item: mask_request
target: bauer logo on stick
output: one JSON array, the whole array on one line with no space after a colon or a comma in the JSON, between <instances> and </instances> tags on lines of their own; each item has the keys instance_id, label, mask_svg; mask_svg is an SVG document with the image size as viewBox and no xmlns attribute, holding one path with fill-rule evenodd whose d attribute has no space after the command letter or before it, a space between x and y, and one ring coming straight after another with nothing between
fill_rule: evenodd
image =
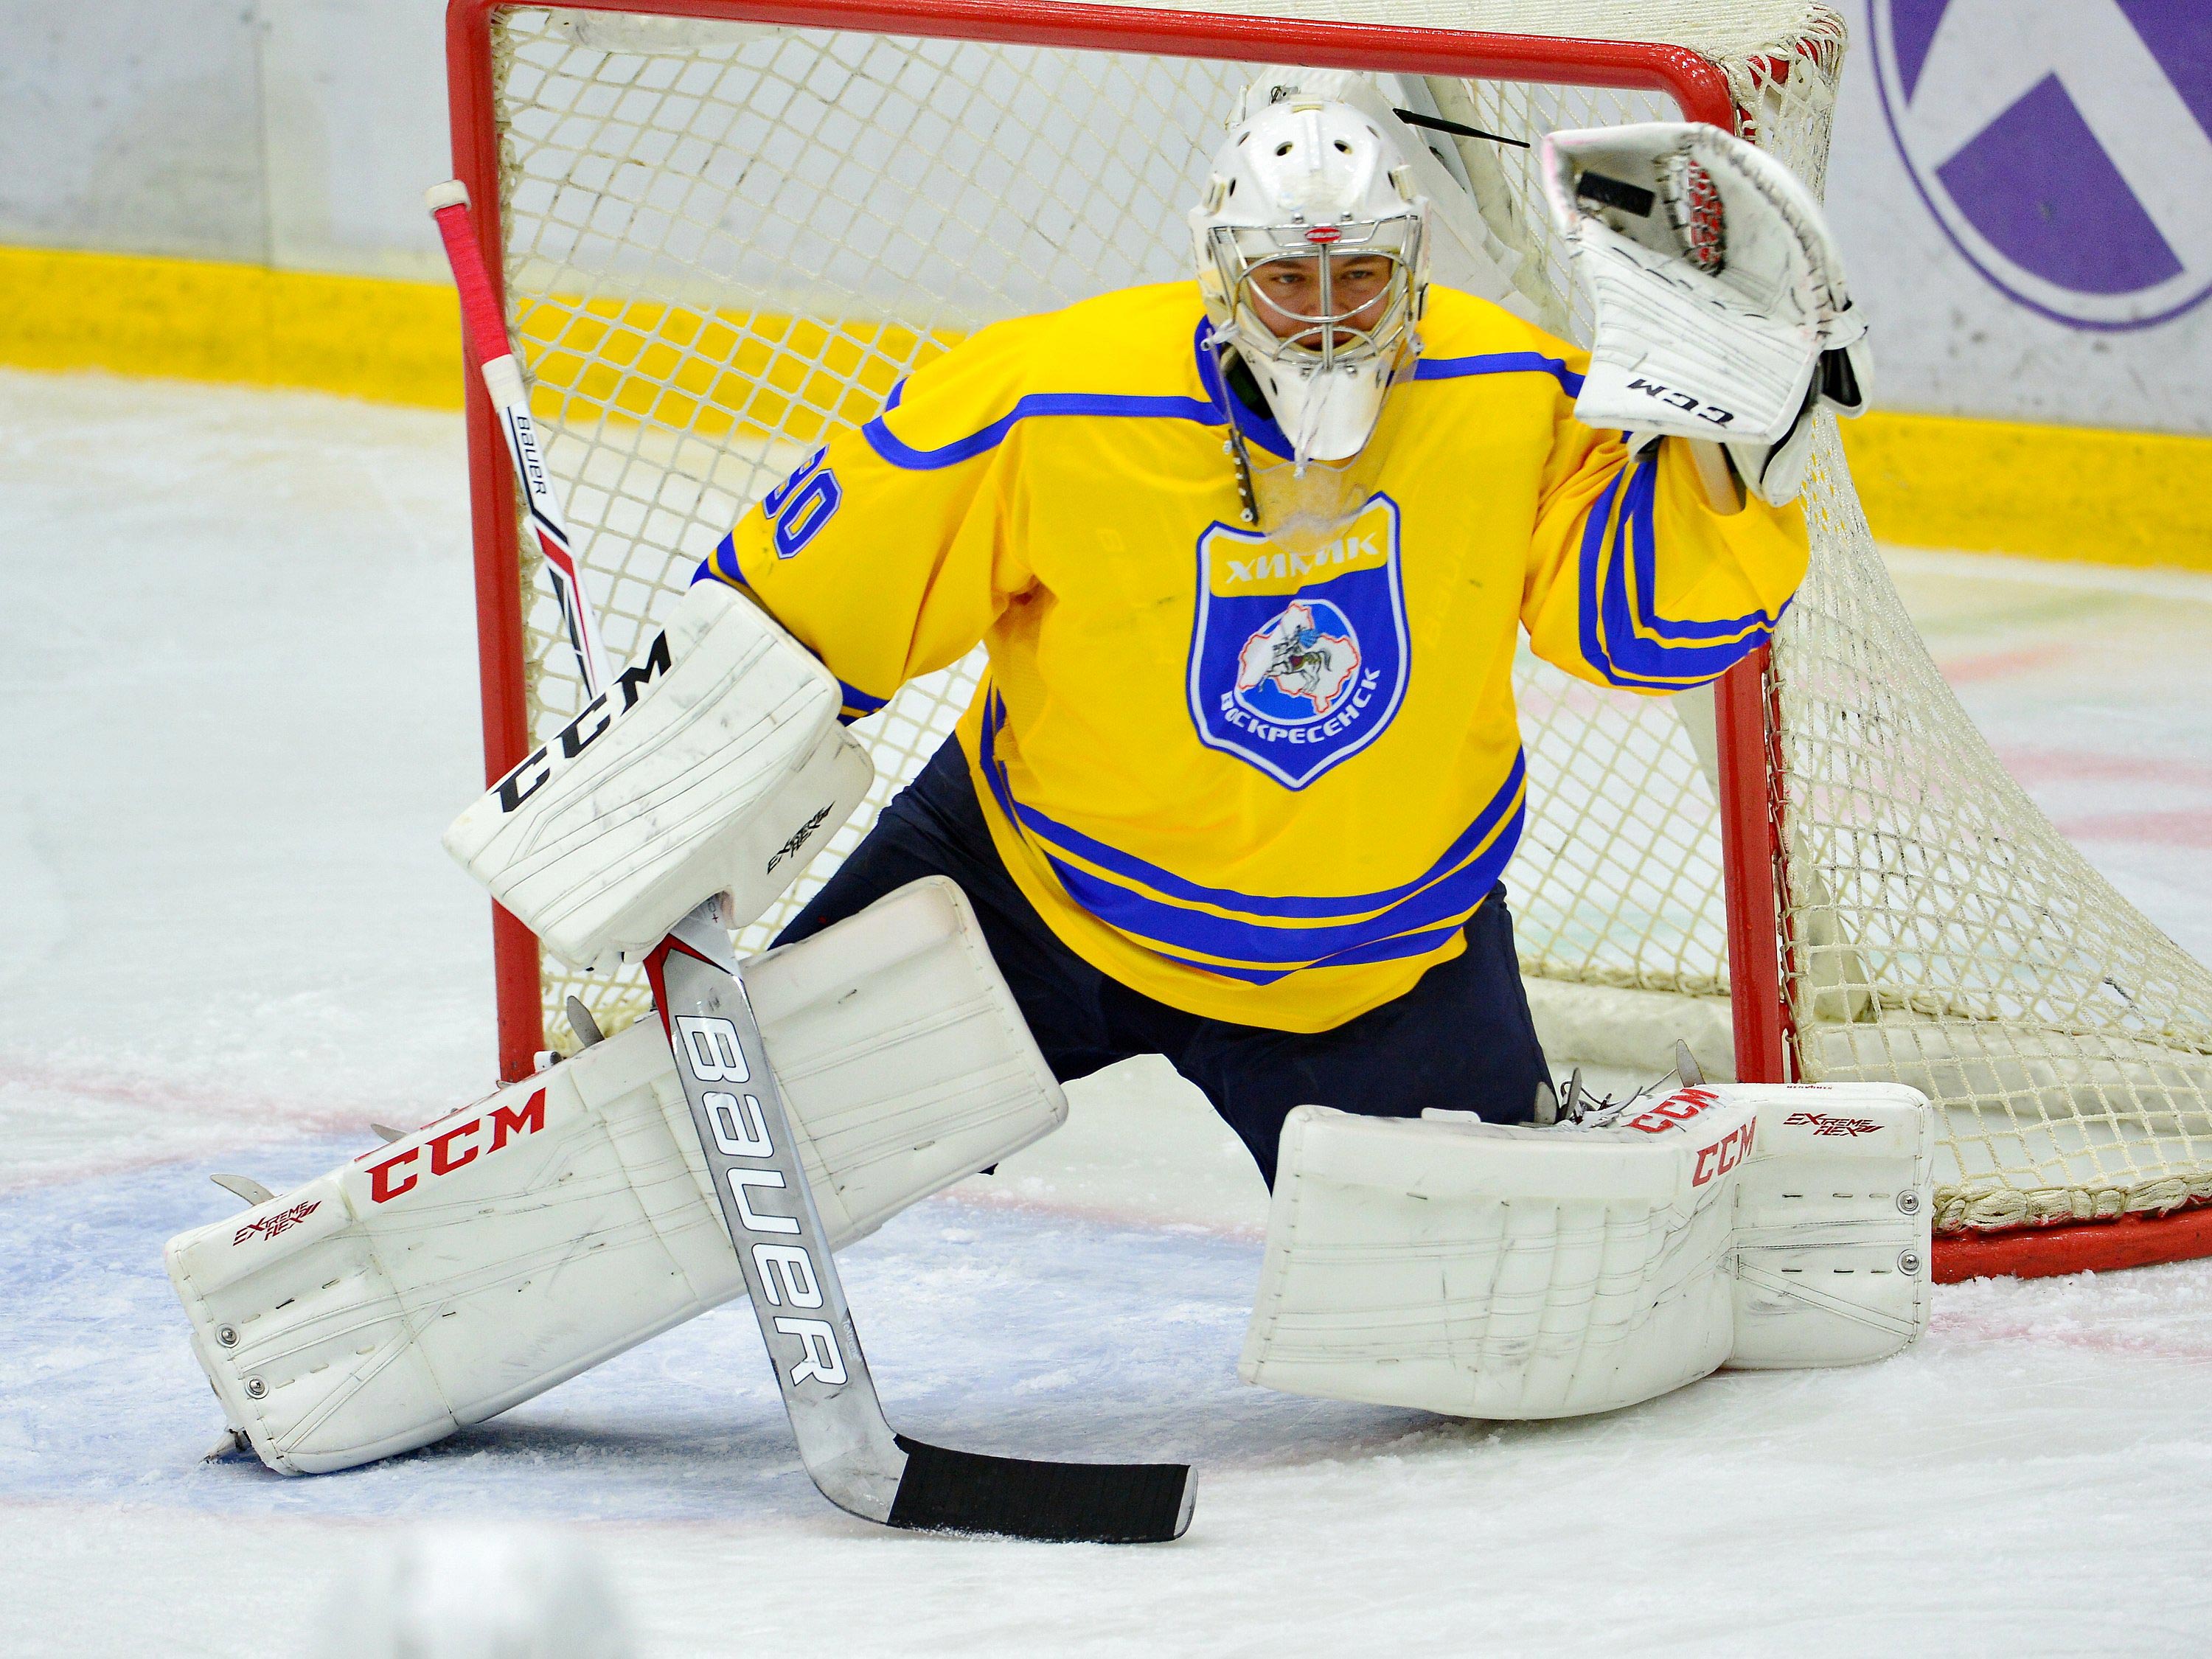
<instances>
[{"instance_id":1,"label":"bauer logo on stick","mask_svg":"<svg viewBox=\"0 0 2212 1659\"><path fill-rule=\"evenodd\" d=\"M819 1273L805 1245L800 1223L792 1216L756 1208L750 1189L778 1190L786 1187L783 1173L772 1168L730 1168L726 1173L738 1226L757 1238L737 1243L750 1250L769 1305L820 1310L825 1304ZM723 1017L679 1014L674 1020L677 1054L700 1084L741 1085L752 1080L735 1023ZM754 1094L716 1088L702 1095L716 1150L730 1159L770 1161L777 1154L759 1101ZM832 1388L846 1382L848 1372L833 1328L826 1320L779 1315L773 1321L775 1329L800 1341L805 1351L788 1376L792 1386L815 1380Z\"/></svg>"}]
</instances>

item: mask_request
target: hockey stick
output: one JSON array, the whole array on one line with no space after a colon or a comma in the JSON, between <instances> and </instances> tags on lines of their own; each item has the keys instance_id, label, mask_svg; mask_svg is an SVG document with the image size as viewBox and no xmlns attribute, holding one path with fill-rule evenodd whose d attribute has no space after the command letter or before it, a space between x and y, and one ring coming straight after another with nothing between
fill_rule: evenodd
<instances>
[{"instance_id":1,"label":"hockey stick","mask_svg":"<svg viewBox=\"0 0 2212 1659\"><path fill-rule=\"evenodd\" d=\"M465 186L453 180L426 191L426 200L437 223L460 298L465 334L499 416L510 457L527 501L531 526L546 562L588 697L599 695L611 678L596 623L583 591L563 514L536 438L524 375L472 231Z\"/></svg>"},{"instance_id":2,"label":"hockey stick","mask_svg":"<svg viewBox=\"0 0 2212 1659\"><path fill-rule=\"evenodd\" d=\"M715 900L688 915L647 958L647 971L669 1030L678 1068L805 1467L818 1488L841 1509L897 1528L994 1533L1040 1540L1108 1542L1163 1541L1180 1535L1188 1524L1194 1489L1187 1466L1066 1464L995 1457L935 1447L895 1433L885 1420L852 1319Z\"/></svg>"},{"instance_id":3,"label":"hockey stick","mask_svg":"<svg viewBox=\"0 0 2212 1659\"><path fill-rule=\"evenodd\" d=\"M696 907L648 954L645 966L709 1174L805 1468L820 1492L840 1508L866 1519L904 1528L981 1532L1048 1540L1147 1543L1179 1538L1189 1522L1195 1489L1188 1466L1070 1464L997 1457L935 1447L895 1433L884 1419L797 1151L787 1114L740 976L719 897ZM573 559L552 477L538 449L523 376L471 225L465 187L453 181L427 193L461 294L465 330L497 407L589 694L596 696L610 678L590 605Z\"/></svg>"}]
</instances>

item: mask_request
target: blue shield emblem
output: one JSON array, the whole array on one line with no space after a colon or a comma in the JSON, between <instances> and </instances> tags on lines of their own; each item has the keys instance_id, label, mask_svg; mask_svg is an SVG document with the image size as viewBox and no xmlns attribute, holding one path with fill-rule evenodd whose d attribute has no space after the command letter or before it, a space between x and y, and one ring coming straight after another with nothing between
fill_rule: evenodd
<instances>
[{"instance_id":1,"label":"blue shield emblem","mask_svg":"<svg viewBox=\"0 0 2212 1659\"><path fill-rule=\"evenodd\" d=\"M1190 708L1201 742L1244 760L1295 791L1372 742L1389 725L1401 702L1410 664L1400 564L1398 508L1378 493L1334 539L1308 552L1287 552L1265 536L1216 523L1200 538L1197 608L1188 678Z\"/></svg>"}]
</instances>

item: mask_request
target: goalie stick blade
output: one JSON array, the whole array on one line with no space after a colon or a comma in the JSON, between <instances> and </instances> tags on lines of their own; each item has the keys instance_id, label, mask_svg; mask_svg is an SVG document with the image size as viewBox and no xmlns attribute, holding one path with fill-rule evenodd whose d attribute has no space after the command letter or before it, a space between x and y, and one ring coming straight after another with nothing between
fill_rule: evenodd
<instances>
[{"instance_id":1,"label":"goalie stick blade","mask_svg":"<svg viewBox=\"0 0 2212 1659\"><path fill-rule=\"evenodd\" d=\"M896 1440L908 1458L887 1523L908 1529L990 1534L1042 1541L1134 1543L1172 1541L1188 1528L1194 1506L1195 1482L1188 1466L1173 1464L1118 1465L1035 1462L939 1448L901 1435Z\"/></svg>"}]
</instances>

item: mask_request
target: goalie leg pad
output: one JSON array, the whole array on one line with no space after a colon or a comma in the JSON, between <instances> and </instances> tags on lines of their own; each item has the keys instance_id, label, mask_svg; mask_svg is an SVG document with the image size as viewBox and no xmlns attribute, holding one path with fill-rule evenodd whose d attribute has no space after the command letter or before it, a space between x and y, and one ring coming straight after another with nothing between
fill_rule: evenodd
<instances>
[{"instance_id":1,"label":"goalie leg pad","mask_svg":"<svg viewBox=\"0 0 2212 1659\"><path fill-rule=\"evenodd\" d=\"M1933 1115L1919 1091L1900 1085L1863 1084L1764 1088L1756 1149L1738 1180L1735 1273L1735 1337L1728 1363L1748 1370L1862 1364L1899 1352L1925 1331L1930 1310Z\"/></svg>"},{"instance_id":2,"label":"goalie leg pad","mask_svg":"<svg viewBox=\"0 0 2212 1659\"><path fill-rule=\"evenodd\" d=\"M1908 1088L1711 1085L1639 1101L1605 1119L1549 1127L1486 1125L1460 1113L1387 1120L1302 1106L1285 1124L1259 1294L1239 1369L1243 1380L1292 1392L1491 1419L1547 1418L1618 1408L1670 1391L1728 1364L1756 1368L1853 1364L1899 1352L1926 1328L1931 1122L1924 1099Z\"/></svg>"},{"instance_id":3,"label":"goalie leg pad","mask_svg":"<svg viewBox=\"0 0 2212 1659\"><path fill-rule=\"evenodd\" d=\"M518 1403L744 1291L744 1285L659 1021L652 1019L234 1218L171 1240L165 1260L191 1321L193 1347L229 1415L269 1467L289 1474L336 1470L428 1443ZM745 978L793 1115L803 1162L833 1246L865 1236L901 1209L1034 1141L1064 1121L1066 1105L988 956L965 899L948 879L916 882L814 938L754 960Z\"/></svg>"},{"instance_id":4,"label":"goalie leg pad","mask_svg":"<svg viewBox=\"0 0 2212 1659\"><path fill-rule=\"evenodd\" d=\"M1293 1392L1485 1418L1539 1418L1606 1410L1649 1398L1711 1372L1726 1358L1733 1339L1727 1256L1735 1163L1699 1151L1749 1135L1750 1108L1717 1110L1704 1126L1705 1140L1577 1133L1458 1120L1365 1118L1309 1105L1285 1124L1259 1295L1239 1370L1246 1381Z\"/></svg>"}]
</instances>

